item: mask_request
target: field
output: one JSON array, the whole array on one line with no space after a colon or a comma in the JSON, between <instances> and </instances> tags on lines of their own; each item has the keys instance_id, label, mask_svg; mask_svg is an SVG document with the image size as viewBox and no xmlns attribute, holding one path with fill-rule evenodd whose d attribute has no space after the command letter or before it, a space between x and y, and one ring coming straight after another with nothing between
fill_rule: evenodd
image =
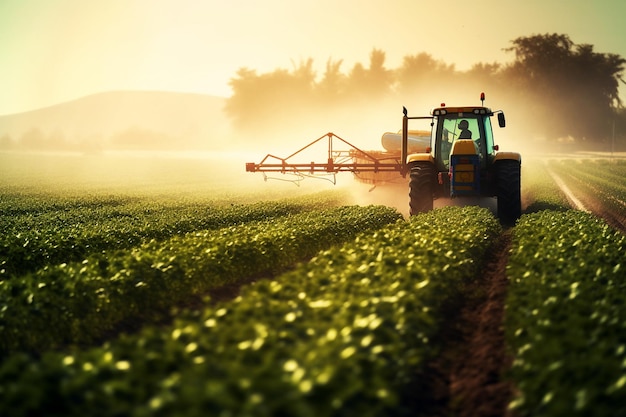
<instances>
[{"instance_id":1,"label":"field","mask_svg":"<svg viewBox=\"0 0 626 417\"><path fill-rule=\"evenodd\" d=\"M626 164L626 160L586 157L524 160L523 171L523 216L514 227L502 227L488 206L447 206L410 218L387 191L369 193L346 176L341 187L313 181L297 187L290 183L268 182L242 171L246 156L218 155L58 155L1 153L0 164L0 415L5 416L282 416L626 416Z\"/></svg>"}]
</instances>

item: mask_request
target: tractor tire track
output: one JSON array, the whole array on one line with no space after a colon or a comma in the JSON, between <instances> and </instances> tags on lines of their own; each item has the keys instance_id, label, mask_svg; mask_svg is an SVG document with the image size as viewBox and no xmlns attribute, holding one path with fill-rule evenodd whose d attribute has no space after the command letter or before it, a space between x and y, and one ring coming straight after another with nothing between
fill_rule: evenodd
<instances>
[{"instance_id":1,"label":"tractor tire track","mask_svg":"<svg viewBox=\"0 0 626 417\"><path fill-rule=\"evenodd\" d=\"M492 249L482 275L477 277L475 281L468 289L476 294L476 300L468 304L461 312L461 321L464 325L464 354L452 370L450 381L450 393L455 414L460 417L470 417L505 416L512 393L511 383L503 380L503 372L510 367L512 359L506 353L504 330L504 308L508 281L506 275L506 271L511 243L511 231L506 231L500 237Z\"/></svg>"},{"instance_id":2,"label":"tractor tire track","mask_svg":"<svg viewBox=\"0 0 626 417\"><path fill-rule=\"evenodd\" d=\"M508 281L506 275L506 267L511 246L512 232L510 228L500 236L488 253L484 268L464 289L465 298L458 312L449 318L449 328L443 337L445 348L431 370L434 376L430 381L440 386L434 391L439 393L437 404L428 415L433 416L483 417L502 417L508 415L508 405L512 397L514 388L512 383L504 379L504 374L510 367L513 358L507 353L504 332L504 310Z\"/></svg>"}]
</instances>

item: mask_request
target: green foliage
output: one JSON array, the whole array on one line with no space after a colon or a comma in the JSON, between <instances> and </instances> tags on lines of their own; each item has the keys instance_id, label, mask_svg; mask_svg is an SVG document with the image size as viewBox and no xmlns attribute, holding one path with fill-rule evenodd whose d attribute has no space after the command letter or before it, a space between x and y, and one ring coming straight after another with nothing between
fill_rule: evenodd
<instances>
[{"instance_id":1,"label":"green foliage","mask_svg":"<svg viewBox=\"0 0 626 417\"><path fill-rule=\"evenodd\" d=\"M566 160L551 163L550 168L556 171L568 184L575 194L591 207L600 205L605 212L609 212L616 216L615 220L624 222L624 216L620 214L626 212L626 185L623 180L626 176L626 161L622 160L613 161L584 159L586 160Z\"/></svg>"},{"instance_id":2,"label":"green foliage","mask_svg":"<svg viewBox=\"0 0 626 417\"><path fill-rule=\"evenodd\" d=\"M222 201L204 202L200 201L180 202L169 202L162 199L133 198L121 197L51 198L47 196L3 194L0 204L0 279L36 270L45 266L81 260L90 254L113 249L126 249L151 240L160 240L198 230L215 229L246 222L272 218L341 204L335 197L320 194L306 199L299 198L260 202L252 204L226 204Z\"/></svg>"},{"instance_id":3,"label":"green foliage","mask_svg":"<svg viewBox=\"0 0 626 417\"><path fill-rule=\"evenodd\" d=\"M625 415L626 408L626 236L612 229L596 217L579 211L558 212L542 211L521 218L514 232L514 242L507 272L510 279L506 310L506 328L507 338L515 359L510 373L520 393L512 404L520 415L537 416L606 416Z\"/></svg>"},{"instance_id":4,"label":"green foliage","mask_svg":"<svg viewBox=\"0 0 626 417\"><path fill-rule=\"evenodd\" d=\"M498 221L485 209L449 207L400 221L379 230L362 233L353 242L321 252L309 262L271 281L264 280L246 288L238 299L178 319L172 328L145 328L140 334L120 338L101 347L69 353L49 353L35 361L23 354L12 355L0 366L0 413L17 417L45 412L49 416L93 415L166 416L224 415L255 416L395 416L412 415L415 410L408 407L410 399L418 404L428 396L419 374L440 349L436 337L446 318L446 306L459 297L463 282L470 280L480 271L482 258L500 229Z\"/></svg>"},{"instance_id":5,"label":"green foliage","mask_svg":"<svg viewBox=\"0 0 626 417\"><path fill-rule=\"evenodd\" d=\"M525 201L526 208L525 212L530 213L546 209L562 211L571 208L566 196L552 178L544 160L528 158L522 166L523 190L523 197Z\"/></svg>"},{"instance_id":6,"label":"green foliage","mask_svg":"<svg viewBox=\"0 0 626 417\"><path fill-rule=\"evenodd\" d=\"M259 275L275 273L312 256L322 249L351 239L360 231L378 228L402 217L393 209L380 206L361 207L356 206L306 212L278 217L283 207L276 205L274 215L267 208L264 215L269 220L258 222L249 221L240 225L214 230L198 231L161 241L154 240L128 250L111 250L91 254L82 261L47 266L33 273L0 281L0 346L3 352L17 350L29 350L40 351L70 343L91 343L104 335L124 320L147 321L158 312L193 295L202 295L209 289ZM249 208L242 205L240 214L249 212Z\"/></svg>"}]
</instances>

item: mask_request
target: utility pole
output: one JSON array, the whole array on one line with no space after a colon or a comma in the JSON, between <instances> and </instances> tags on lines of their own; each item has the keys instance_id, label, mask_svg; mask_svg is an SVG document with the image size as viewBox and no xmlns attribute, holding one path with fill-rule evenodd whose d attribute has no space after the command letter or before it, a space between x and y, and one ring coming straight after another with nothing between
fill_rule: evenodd
<instances>
[{"instance_id":1,"label":"utility pole","mask_svg":"<svg viewBox=\"0 0 626 417\"><path fill-rule=\"evenodd\" d=\"M612 122L612 136L611 155L611 162L615 161L614 160L614 152L615 134L615 115Z\"/></svg>"}]
</instances>

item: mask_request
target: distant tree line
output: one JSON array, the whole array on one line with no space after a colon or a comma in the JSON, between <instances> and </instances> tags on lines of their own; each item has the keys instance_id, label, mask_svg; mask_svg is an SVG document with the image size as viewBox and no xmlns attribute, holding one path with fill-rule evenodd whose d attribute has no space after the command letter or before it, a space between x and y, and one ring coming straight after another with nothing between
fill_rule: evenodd
<instances>
[{"instance_id":1,"label":"distant tree line","mask_svg":"<svg viewBox=\"0 0 626 417\"><path fill-rule=\"evenodd\" d=\"M236 129L243 132L276 128L286 116L299 123L314 117L321 120L348 107L363 103L378 104L414 100L416 96L438 96L438 91L459 91L478 96L479 92L487 90L498 98L497 108L512 109L528 135L550 139L569 137L579 141L606 141L614 132L622 138L626 134L626 113L619 96L626 60L617 54L595 52L591 44L575 44L565 34L545 34L516 38L506 50L515 56L511 63L477 63L469 71L458 71L454 66L435 59L427 53L405 56L402 65L394 70L385 67L385 51L373 49L369 57L369 66L356 63L347 74L340 70L342 61L329 60L320 78L314 70L312 58L302 62L291 70L277 69L272 72L260 74L248 68L241 68L230 81L233 94L227 101L226 111ZM430 107L440 104L435 101Z\"/></svg>"}]
</instances>

